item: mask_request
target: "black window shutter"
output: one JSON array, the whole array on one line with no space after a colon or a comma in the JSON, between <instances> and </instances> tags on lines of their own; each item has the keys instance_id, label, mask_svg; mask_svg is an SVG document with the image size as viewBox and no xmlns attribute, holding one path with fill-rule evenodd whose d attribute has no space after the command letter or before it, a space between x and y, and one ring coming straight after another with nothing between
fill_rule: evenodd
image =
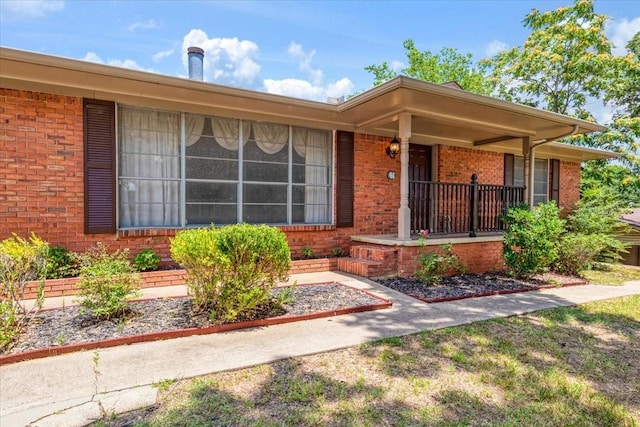
<instances>
[{"instance_id":1,"label":"black window shutter","mask_svg":"<svg viewBox=\"0 0 640 427\"><path fill-rule=\"evenodd\" d=\"M549 196L550 200L555 200L558 205L559 205L560 176L560 161L557 159L551 159L550 164L549 190Z\"/></svg>"},{"instance_id":2,"label":"black window shutter","mask_svg":"<svg viewBox=\"0 0 640 427\"><path fill-rule=\"evenodd\" d=\"M514 186L514 160L515 156L512 154L504 154L504 186Z\"/></svg>"},{"instance_id":3,"label":"black window shutter","mask_svg":"<svg viewBox=\"0 0 640 427\"><path fill-rule=\"evenodd\" d=\"M83 99L84 149L85 225L84 229L86 234L97 234L116 233L115 198L115 106L113 102L88 99Z\"/></svg>"},{"instance_id":4,"label":"black window shutter","mask_svg":"<svg viewBox=\"0 0 640 427\"><path fill-rule=\"evenodd\" d=\"M354 134L351 132L338 131L337 134L337 197L337 212L336 227L353 227L354 223L354 210L353 206L354 198Z\"/></svg>"}]
</instances>

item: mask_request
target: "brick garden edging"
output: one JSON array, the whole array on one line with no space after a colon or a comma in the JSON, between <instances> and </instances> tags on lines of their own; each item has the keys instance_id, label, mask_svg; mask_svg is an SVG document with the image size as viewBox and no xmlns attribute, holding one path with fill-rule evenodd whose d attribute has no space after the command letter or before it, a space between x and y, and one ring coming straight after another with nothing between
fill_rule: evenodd
<instances>
[{"instance_id":1,"label":"brick garden edging","mask_svg":"<svg viewBox=\"0 0 640 427\"><path fill-rule=\"evenodd\" d=\"M276 325L300 321L385 309L393 305L391 301L361 289L357 289L350 286L338 283L341 286L357 290L379 301L378 303L373 304L349 307L300 315L289 315L249 321L230 323L206 327L181 329L114 338L98 341L73 344L52 347L5 355L0 355L0 366L13 363L52 356L66 354L83 350L90 350L98 348L106 348L129 344L171 339L199 335L204 335L243 329ZM309 286L314 284L304 284L303 286Z\"/></svg>"},{"instance_id":2,"label":"brick garden edging","mask_svg":"<svg viewBox=\"0 0 640 427\"><path fill-rule=\"evenodd\" d=\"M185 271L182 269L176 269L172 270L163 270L143 273L139 273L141 280L141 286L143 289L148 288L160 287L184 284ZM291 262L291 266L289 274L295 274L337 270L338 258L320 258L316 259L295 260ZM49 279L45 281L44 292L45 298L73 295L78 293L77 283L79 279L75 278L53 279ZM25 292L24 299L35 299L37 295L38 282L28 282Z\"/></svg>"}]
</instances>

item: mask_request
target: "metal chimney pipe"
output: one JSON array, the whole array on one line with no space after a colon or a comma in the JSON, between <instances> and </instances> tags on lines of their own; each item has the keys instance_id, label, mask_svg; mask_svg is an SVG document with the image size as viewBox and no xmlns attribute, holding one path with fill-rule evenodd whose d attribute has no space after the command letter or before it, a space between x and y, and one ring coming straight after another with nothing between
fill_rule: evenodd
<instances>
[{"instance_id":1,"label":"metal chimney pipe","mask_svg":"<svg viewBox=\"0 0 640 427\"><path fill-rule=\"evenodd\" d=\"M198 80L203 81L203 66L204 50L198 47L188 47L188 65L189 79Z\"/></svg>"}]
</instances>

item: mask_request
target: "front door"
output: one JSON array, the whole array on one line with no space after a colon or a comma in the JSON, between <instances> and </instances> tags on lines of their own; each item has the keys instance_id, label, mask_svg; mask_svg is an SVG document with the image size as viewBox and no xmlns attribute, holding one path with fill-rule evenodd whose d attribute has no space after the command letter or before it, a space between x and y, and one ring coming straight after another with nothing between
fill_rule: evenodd
<instances>
[{"instance_id":1,"label":"front door","mask_svg":"<svg viewBox=\"0 0 640 427\"><path fill-rule=\"evenodd\" d=\"M424 229L429 229L429 185L425 183L432 180L432 147L427 145L409 144L409 207L411 210L411 232L412 234Z\"/></svg>"}]
</instances>

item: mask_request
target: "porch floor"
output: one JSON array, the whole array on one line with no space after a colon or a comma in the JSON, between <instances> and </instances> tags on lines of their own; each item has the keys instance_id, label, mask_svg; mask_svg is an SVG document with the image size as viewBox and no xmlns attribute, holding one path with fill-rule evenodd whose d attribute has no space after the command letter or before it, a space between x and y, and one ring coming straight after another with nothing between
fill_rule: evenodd
<instances>
[{"instance_id":1,"label":"porch floor","mask_svg":"<svg viewBox=\"0 0 640 427\"><path fill-rule=\"evenodd\" d=\"M478 232L476 237L469 237L468 233L450 234L433 235L427 238L427 245L440 245L448 243L458 244L469 243L477 243L503 241L503 234L500 232ZM395 235L359 235L351 236L351 240L355 242L369 243L374 244L392 246L422 246L422 242L420 242L416 236L408 240L401 240Z\"/></svg>"}]
</instances>

